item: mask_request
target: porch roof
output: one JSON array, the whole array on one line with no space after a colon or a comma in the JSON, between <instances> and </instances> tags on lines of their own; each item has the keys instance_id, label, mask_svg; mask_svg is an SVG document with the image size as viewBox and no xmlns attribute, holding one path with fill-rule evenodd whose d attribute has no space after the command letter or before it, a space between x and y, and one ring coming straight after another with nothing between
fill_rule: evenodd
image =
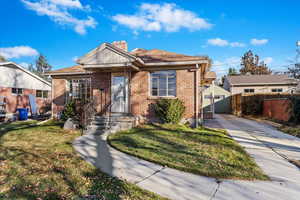
<instances>
[{"instance_id":1,"label":"porch roof","mask_svg":"<svg viewBox=\"0 0 300 200\"><path fill-rule=\"evenodd\" d=\"M56 75L73 74L85 74L90 73L90 72L84 69L82 65L76 65L74 66L63 68L46 73L52 75Z\"/></svg>"}]
</instances>

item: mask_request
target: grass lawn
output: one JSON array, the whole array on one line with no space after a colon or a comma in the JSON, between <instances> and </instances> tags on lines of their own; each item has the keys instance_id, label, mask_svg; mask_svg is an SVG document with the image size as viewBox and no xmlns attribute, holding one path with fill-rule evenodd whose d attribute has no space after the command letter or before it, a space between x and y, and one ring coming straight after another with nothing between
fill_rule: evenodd
<instances>
[{"instance_id":1,"label":"grass lawn","mask_svg":"<svg viewBox=\"0 0 300 200\"><path fill-rule=\"evenodd\" d=\"M295 136L300 138L300 127L294 126L289 126L283 125L277 129L279 129L279 130L285 133Z\"/></svg>"},{"instance_id":2,"label":"grass lawn","mask_svg":"<svg viewBox=\"0 0 300 200\"><path fill-rule=\"evenodd\" d=\"M18 122L4 125L0 125L0 199L96 199L115 200L124 199L141 200L164 199L156 195L141 189L136 186L109 176L103 173L81 159L73 150L71 143L74 139L79 136L79 132L68 132L61 129L59 123L53 121L36 127L35 121L29 122Z\"/></svg>"},{"instance_id":3,"label":"grass lawn","mask_svg":"<svg viewBox=\"0 0 300 200\"><path fill-rule=\"evenodd\" d=\"M251 180L268 180L268 178L256 164L254 160L246 153L244 149L224 132L206 129L204 128L192 129L182 125L172 125L168 124L164 125L154 124L152 125L145 125L125 131L119 132L113 135L109 136L109 141L110 145L123 152L154 162L184 171L211 177Z\"/></svg>"}]
</instances>

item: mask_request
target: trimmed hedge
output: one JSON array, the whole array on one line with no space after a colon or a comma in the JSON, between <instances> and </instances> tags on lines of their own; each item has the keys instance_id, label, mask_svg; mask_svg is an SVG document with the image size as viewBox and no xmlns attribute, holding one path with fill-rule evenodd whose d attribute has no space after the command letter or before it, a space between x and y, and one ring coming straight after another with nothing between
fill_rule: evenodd
<instances>
[{"instance_id":1,"label":"trimmed hedge","mask_svg":"<svg viewBox=\"0 0 300 200\"><path fill-rule=\"evenodd\" d=\"M154 103L154 109L156 114L160 120L164 123L170 123L175 124L179 123L182 118L185 111L185 107L183 102L181 100L177 99L159 99L155 105Z\"/></svg>"}]
</instances>

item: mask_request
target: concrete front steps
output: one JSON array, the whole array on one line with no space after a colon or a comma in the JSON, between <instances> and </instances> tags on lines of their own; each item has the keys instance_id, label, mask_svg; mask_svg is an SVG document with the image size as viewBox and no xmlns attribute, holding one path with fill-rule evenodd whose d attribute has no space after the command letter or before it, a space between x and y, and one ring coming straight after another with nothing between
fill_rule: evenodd
<instances>
[{"instance_id":1,"label":"concrete front steps","mask_svg":"<svg viewBox=\"0 0 300 200\"><path fill-rule=\"evenodd\" d=\"M108 134L114 133L122 130L126 130L132 128L134 125L135 118L131 116L125 116L119 115L121 116L115 115L111 115L113 116L94 116L92 121L90 125L89 125L87 129L86 134L93 134L97 135Z\"/></svg>"}]
</instances>

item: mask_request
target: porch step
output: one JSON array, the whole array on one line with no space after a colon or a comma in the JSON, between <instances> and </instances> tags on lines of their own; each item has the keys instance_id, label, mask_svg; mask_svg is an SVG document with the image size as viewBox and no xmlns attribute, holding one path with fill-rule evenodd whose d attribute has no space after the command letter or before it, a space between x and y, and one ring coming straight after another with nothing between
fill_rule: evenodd
<instances>
[{"instance_id":1,"label":"porch step","mask_svg":"<svg viewBox=\"0 0 300 200\"><path fill-rule=\"evenodd\" d=\"M91 134L100 135L106 133L110 134L113 133L123 130L126 130L132 128L134 125L134 117L126 116L94 116L93 119L86 132L87 134Z\"/></svg>"},{"instance_id":2,"label":"porch step","mask_svg":"<svg viewBox=\"0 0 300 200\"><path fill-rule=\"evenodd\" d=\"M93 121L102 122L132 122L134 121L134 117L128 116L95 116L93 119Z\"/></svg>"}]
</instances>

